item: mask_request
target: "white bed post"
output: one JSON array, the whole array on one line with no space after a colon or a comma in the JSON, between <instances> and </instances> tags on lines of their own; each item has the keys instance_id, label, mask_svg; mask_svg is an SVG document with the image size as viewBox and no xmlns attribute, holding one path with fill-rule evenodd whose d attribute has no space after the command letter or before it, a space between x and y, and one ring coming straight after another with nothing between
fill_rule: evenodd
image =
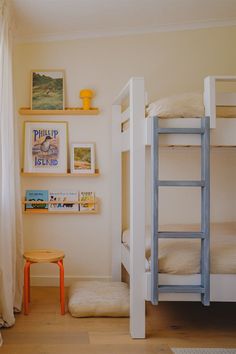
<instances>
[{"instance_id":1,"label":"white bed post","mask_svg":"<svg viewBox=\"0 0 236 354\"><path fill-rule=\"evenodd\" d=\"M113 281L121 281L121 243L122 221L122 182L121 147L121 105L116 104L112 106L112 187L112 251L112 277Z\"/></svg>"},{"instance_id":2,"label":"white bed post","mask_svg":"<svg viewBox=\"0 0 236 354\"><path fill-rule=\"evenodd\" d=\"M130 81L130 330L132 338L145 338L145 141L144 125L145 121L145 101L144 78L132 78Z\"/></svg>"},{"instance_id":3,"label":"white bed post","mask_svg":"<svg viewBox=\"0 0 236 354\"><path fill-rule=\"evenodd\" d=\"M216 98L215 81L215 77L213 76L209 76L204 79L204 100L205 112L205 116L209 116L210 118L210 128L216 128Z\"/></svg>"}]
</instances>

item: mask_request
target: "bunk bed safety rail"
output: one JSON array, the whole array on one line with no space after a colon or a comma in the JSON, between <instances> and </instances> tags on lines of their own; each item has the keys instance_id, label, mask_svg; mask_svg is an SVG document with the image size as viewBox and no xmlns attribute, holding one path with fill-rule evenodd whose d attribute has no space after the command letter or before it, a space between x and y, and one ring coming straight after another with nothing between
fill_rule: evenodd
<instances>
[{"instance_id":1,"label":"bunk bed safety rail","mask_svg":"<svg viewBox=\"0 0 236 354\"><path fill-rule=\"evenodd\" d=\"M204 97L205 115L210 117L210 128L216 128L216 106L229 106L236 107L236 92L217 92L217 88L216 86L217 82L223 82L228 83L226 82L232 83L232 82L236 83L236 76L209 76L204 79Z\"/></svg>"}]
</instances>

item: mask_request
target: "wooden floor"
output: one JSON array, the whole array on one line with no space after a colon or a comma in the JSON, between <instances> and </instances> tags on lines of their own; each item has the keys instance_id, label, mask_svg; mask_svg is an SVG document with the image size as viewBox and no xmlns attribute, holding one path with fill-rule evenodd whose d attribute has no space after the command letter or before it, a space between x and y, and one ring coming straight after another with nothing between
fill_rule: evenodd
<instances>
[{"instance_id":1,"label":"wooden floor","mask_svg":"<svg viewBox=\"0 0 236 354\"><path fill-rule=\"evenodd\" d=\"M59 296L57 288L37 288L32 289L31 311L28 317L21 314L16 314L16 323L13 328L1 330L5 345L0 350L0 354L110 354L171 354L171 347L236 347L236 303L214 303L208 308L204 307L199 303L160 303L156 308L147 303L147 340L132 340L129 335L129 318L86 318L80 319L72 318L68 313L64 316L60 316L59 305Z\"/></svg>"}]
</instances>

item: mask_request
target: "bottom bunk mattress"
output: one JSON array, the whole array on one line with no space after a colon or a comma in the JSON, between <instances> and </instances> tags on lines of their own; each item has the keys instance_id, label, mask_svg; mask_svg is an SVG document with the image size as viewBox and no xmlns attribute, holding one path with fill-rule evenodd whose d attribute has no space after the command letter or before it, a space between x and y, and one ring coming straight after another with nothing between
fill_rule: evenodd
<instances>
[{"instance_id":1,"label":"bottom bunk mattress","mask_svg":"<svg viewBox=\"0 0 236 354\"><path fill-rule=\"evenodd\" d=\"M158 261L159 269L159 273L176 274L183 275L200 273L200 248L201 240L197 239L161 239L158 241L159 247L159 257ZM236 274L236 223L217 223L211 225L210 238L210 270L211 274ZM146 257L146 271L150 271L151 245L151 230L150 226L146 226L146 245L145 249ZM160 231L198 231L198 225L190 225L186 226L180 225L170 225L160 227ZM122 239L123 245L129 248L130 244L130 234L129 229L123 231Z\"/></svg>"}]
</instances>

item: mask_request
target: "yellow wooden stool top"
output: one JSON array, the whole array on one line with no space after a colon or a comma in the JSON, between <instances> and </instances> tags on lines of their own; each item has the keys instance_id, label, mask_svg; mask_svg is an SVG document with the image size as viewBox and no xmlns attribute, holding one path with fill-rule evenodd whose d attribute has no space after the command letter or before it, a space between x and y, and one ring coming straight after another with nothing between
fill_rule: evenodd
<instances>
[{"instance_id":1,"label":"yellow wooden stool top","mask_svg":"<svg viewBox=\"0 0 236 354\"><path fill-rule=\"evenodd\" d=\"M25 260L36 263L41 263L58 262L58 261L63 259L65 256L64 252L60 250L44 249L39 249L37 250L31 250L24 252L23 256L25 259Z\"/></svg>"}]
</instances>

